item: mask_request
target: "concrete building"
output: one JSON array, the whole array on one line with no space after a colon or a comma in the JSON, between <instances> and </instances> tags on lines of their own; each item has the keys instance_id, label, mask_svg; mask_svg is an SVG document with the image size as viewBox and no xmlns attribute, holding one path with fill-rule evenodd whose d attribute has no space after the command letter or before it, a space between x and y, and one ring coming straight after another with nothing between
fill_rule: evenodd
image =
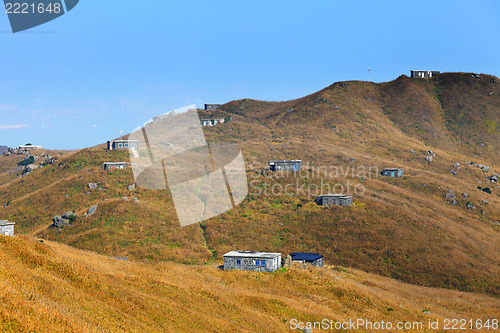
<instances>
[{"instance_id":1,"label":"concrete building","mask_svg":"<svg viewBox=\"0 0 500 333\"><path fill-rule=\"evenodd\" d=\"M204 110L212 110L217 109L223 104L204 104Z\"/></svg>"},{"instance_id":2,"label":"concrete building","mask_svg":"<svg viewBox=\"0 0 500 333\"><path fill-rule=\"evenodd\" d=\"M225 121L226 120L222 118L220 119L201 119L201 125L204 126L215 126L221 123L224 123Z\"/></svg>"},{"instance_id":3,"label":"concrete building","mask_svg":"<svg viewBox=\"0 0 500 333\"><path fill-rule=\"evenodd\" d=\"M18 149L23 150L23 149L25 150L42 149L42 146L40 145L20 145L18 148Z\"/></svg>"},{"instance_id":4,"label":"concrete building","mask_svg":"<svg viewBox=\"0 0 500 333\"><path fill-rule=\"evenodd\" d=\"M425 78L429 78L436 75L440 73L439 71L432 71L416 70L412 70L410 71L411 77Z\"/></svg>"},{"instance_id":5,"label":"concrete building","mask_svg":"<svg viewBox=\"0 0 500 333\"><path fill-rule=\"evenodd\" d=\"M322 195L319 195L315 200L315 202L319 205L326 206L337 205L344 206L348 206L352 204L353 202L352 196L348 195L340 194L326 194Z\"/></svg>"},{"instance_id":6,"label":"concrete building","mask_svg":"<svg viewBox=\"0 0 500 333\"><path fill-rule=\"evenodd\" d=\"M9 236L14 236L14 227L15 223L4 220L0 220L0 235Z\"/></svg>"},{"instance_id":7,"label":"concrete building","mask_svg":"<svg viewBox=\"0 0 500 333\"><path fill-rule=\"evenodd\" d=\"M127 162L103 162L104 170L108 171L118 169L123 169L127 168Z\"/></svg>"},{"instance_id":8,"label":"concrete building","mask_svg":"<svg viewBox=\"0 0 500 333\"><path fill-rule=\"evenodd\" d=\"M138 140L126 140L120 139L118 140L113 140L107 141L107 149L110 150L119 150L126 149L126 150L130 149L137 150L138 148Z\"/></svg>"},{"instance_id":9,"label":"concrete building","mask_svg":"<svg viewBox=\"0 0 500 333\"><path fill-rule=\"evenodd\" d=\"M269 169L272 171L298 171L302 170L302 160L276 160L274 161L269 161Z\"/></svg>"},{"instance_id":10,"label":"concrete building","mask_svg":"<svg viewBox=\"0 0 500 333\"><path fill-rule=\"evenodd\" d=\"M394 177L402 177L404 169L400 168L386 168L381 171L381 175L385 176Z\"/></svg>"},{"instance_id":11,"label":"concrete building","mask_svg":"<svg viewBox=\"0 0 500 333\"><path fill-rule=\"evenodd\" d=\"M291 258L292 258L292 262L307 263L314 265L314 266L323 267L323 255L319 255L318 253L299 253L295 252L290 254Z\"/></svg>"},{"instance_id":12,"label":"concrete building","mask_svg":"<svg viewBox=\"0 0 500 333\"><path fill-rule=\"evenodd\" d=\"M224 265L224 270L230 270L234 269L239 270L255 271L270 272L276 271L277 269L281 268L281 253L272 253L249 251L232 251L227 253L223 255Z\"/></svg>"}]
</instances>

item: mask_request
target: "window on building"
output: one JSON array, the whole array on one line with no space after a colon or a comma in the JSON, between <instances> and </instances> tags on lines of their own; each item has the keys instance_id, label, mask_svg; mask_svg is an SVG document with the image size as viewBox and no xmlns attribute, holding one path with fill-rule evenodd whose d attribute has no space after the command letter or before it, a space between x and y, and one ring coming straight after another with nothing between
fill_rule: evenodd
<instances>
[{"instance_id":1,"label":"window on building","mask_svg":"<svg viewBox=\"0 0 500 333\"><path fill-rule=\"evenodd\" d=\"M259 266L259 262L257 259L255 262L255 266Z\"/></svg>"},{"instance_id":2,"label":"window on building","mask_svg":"<svg viewBox=\"0 0 500 333\"><path fill-rule=\"evenodd\" d=\"M124 146L126 149L128 147L128 143L125 143Z\"/></svg>"},{"instance_id":3,"label":"window on building","mask_svg":"<svg viewBox=\"0 0 500 333\"><path fill-rule=\"evenodd\" d=\"M118 147L122 148L120 147L123 147L123 145L124 144L120 143L119 142Z\"/></svg>"},{"instance_id":4,"label":"window on building","mask_svg":"<svg viewBox=\"0 0 500 333\"><path fill-rule=\"evenodd\" d=\"M264 267L266 266L265 262L263 259L261 262L261 266Z\"/></svg>"},{"instance_id":5,"label":"window on building","mask_svg":"<svg viewBox=\"0 0 500 333\"><path fill-rule=\"evenodd\" d=\"M237 259L237 266L241 266L241 259Z\"/></svg>"}]
</instances>

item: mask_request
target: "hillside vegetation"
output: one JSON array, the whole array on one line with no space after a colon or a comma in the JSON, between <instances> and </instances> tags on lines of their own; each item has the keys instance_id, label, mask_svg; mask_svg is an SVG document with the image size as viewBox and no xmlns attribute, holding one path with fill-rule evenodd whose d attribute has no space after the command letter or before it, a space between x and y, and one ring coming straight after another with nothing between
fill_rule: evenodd
<instances>
[{"instance_id":1,"label":"hillside vegetation","mask_svg":"<svg viewBox=\"0 0 500 333\"><path fill-rule=\"evenodd\" d=\"M499 171L499 135L500 101L497 77L468 73L445 73L429 80L401 77L391 82L379 84L357 81L336 83L312 95L286 102L269 102L242 100L227 103L219 110L200 112L201 117L233 117L231 122L204 129L208 142L236 142L242 147L250 184L248 197L235 209L196 225L180 228L169 192L139 188L129 191L127 187L135 182L131 170L107 172L101 169L104 161L128 161L128 152L105 151L103 146L89 148L59 157L56 163L46 166L20 178L8 171L19 163L19 156L0 156L0 218L16 222L16 233L30 235L115 257L127 257L132 260L169 261L196 264L210 263L229 250L256 250L288 253L298 251L324 253L326 263L356 268L414 284L499 295L500 193L497 183L486 179ZM313 199L322 191L338 190L341 186L354 194L354 206L325 208L315 205ZM270 159L300 159L304 160L304 171L299 174L271 174L263 171ZM73 224L60 229L51 227L53 217L73 209L79 215ZM403 178L382 178L378 172L386 167L401 167L406 170ZM81 216L93 205L99 205L97 212L86 219ZM101 189L91 190L86 185L93 182ZM455 194L453 200L443 197L451 191ZM425 160L428 155L434 157L430 163ZM478 164L491 168L482 170Z\"/></svg>"},{"instance_id":2,"label":"hillside vegetation","mask_svg":"<svg viewBox=\"0 0 500 333\"><path fill-rule=\"evenodd\" d=\"M343 322L360 318L374 322L391 322L394 326L399 322L415 323L422 322L424 330L417 326L407 332L426 332L428 320L439 320L443 326L445 318L480 319L484 322L498 317L500 311L498 300L484 295L414 286L355 270L332 265L323 269L294 267L274 273L223 271L217 268L217 264L205 265L185 265L174 263L144 263L119 260L55 243L17 236L11 237L0 236L0 332L98 332L107 331L120 332L288 332L294 319L301 322L317 322L325 319L335 322ZM359 331L367 331L361 327Z\"/></svg>"}]
</instances>

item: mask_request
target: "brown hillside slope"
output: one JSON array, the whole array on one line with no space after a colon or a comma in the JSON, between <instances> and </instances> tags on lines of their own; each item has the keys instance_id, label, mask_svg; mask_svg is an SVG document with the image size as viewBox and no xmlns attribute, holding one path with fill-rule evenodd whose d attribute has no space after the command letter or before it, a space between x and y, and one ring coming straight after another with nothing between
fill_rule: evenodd
<instances>
[{"instance_id":1,"label":"brown hillside slope","mask_svg":"<svg viewBox=\"0 0 500 333\"><path fill-rule=\"evenodd\" d=\"M8 207L0 207L0 218L18 222L16 230L111 256L202 263L233 249L275 251L287 253L297 251L319 252L325 255L326 262L353 267L417 284L483 292L498 295L500 291L499 243L500 198L498 186L485 178L500 170L494 154L487 154L491 147L482 146L472 138L480 151L477 158L465 149L449 151L441 147L454 143L458 134L446 129L445 136L429 136L429 140L446 139L445 143L434 146L423 142L418 131L411 136L396 125L399 118L392 120L383 111L387 100L382 85L356 81L335 84L315 94L294 101L272 103L244 100L228 103L220 110L201 113L203 117L233 115L233 122L204 129L207 141L239 142L246 161L250 195L237 208L199 224L180 228L169 192L140 189L126 190L134 181L131 169L109 173L102 171L102 162L127 160L127 153L105 151L98 147L83 150L61 159L62 167L48 166L0 188L0 203L12 201ZM353 191L355 203L352 207L323 209L312 202L322 184L348 186L365 190ZM298 175L269 175L260 173L270 159L299 158L305 161L305 173ZM79 218L72 226L61 229L49 228L51 218L71 209L80 215L96 203L100 207L95 215L86 219ZM434 101L421 91L433 91L419 86L435 85L430 79L417 81L403 77L390 84L402 81L408 91L418 90L424 102ZM390 165L405 168L405 177L398 179L381 177L377 171ZM265 193L273 187L280 189L293 184L291 193ZM456 196L456 205L451 205L443 196L452 189ZM447 98L444 92L456 89L452 83L442 83L443 102ZM491 172L483 172L469 161L490 165ZM98 182L103 191L91 191L85 186L90 182ZM430 148L436 153L432 163L424 162ZM456 177L449 173L456 161L461 164ZM443 115L432 128L445 132L439 122ZM348 172L345 176L332 172L335 168ZM139 204L121 198L139 197ZM479 190L478 186L490 188L492 194ZM1 156L0 163L8 163L10 157ZM493 120L496 114L492 108L490 114ZM459 79L463 74L449 74ZM466 209L470 203L477 209ZM313 172L319 168L328 172ZM302 186L310 192L299 191Z\"/></svg>"},{"instance_id":2,"label":"brown hillside slope","mask_svg":"<svg viewBox=\"0 0 500 333\"><path fill-rule=\"evenodd\" d=\"M341 322L362 318L372 322L379 321L390 322L395 326L399 321L424 323L423 329L417 326L407 332L425 332L428 320L440 320L442 326L445 318L492 320L500 315L499 300L482 295L414 286L355 270L336 267L302 269L298 267L275 273L224 271L217 269L216 265L190 266L172 263L143 263L117 260L55 243L45 242L18 236L13 238L0 236L0 331L13 332L52 332L56 331L79 332L123 331L132 332L247 332L251 331L288 332L293 319L303 322L316 322L324 319ZM357 331L368 331L362 327Z\"/></svg>"}]
</instances>

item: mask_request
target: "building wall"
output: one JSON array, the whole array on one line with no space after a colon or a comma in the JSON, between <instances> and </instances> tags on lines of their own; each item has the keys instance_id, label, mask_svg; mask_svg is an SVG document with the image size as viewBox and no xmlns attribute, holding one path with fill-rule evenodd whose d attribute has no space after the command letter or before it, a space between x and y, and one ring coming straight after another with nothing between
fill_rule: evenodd
<instances>
[{"instance_id":1,"label":"building wall","mask_svg":"<svg viewBox=\"0 0 500 333\"><path fill-rule=\"evenodd\" d=\"M302 170L302 161L298 162L274 162L274 165L269 165L270 170L273 171L298 171Z\"/></svg>"},{"instance_id":2,"label":"building wall","mask_svg":"<svg viewBox=\"0 0 500 333\"><path fill-rule=\"evenodd\" d=\"M125 163L123 164L104 164L104 170L108 170L121 169L125 169L127 166L127 164Z\"/></svg>"},{"instance_id":3,"label":"building wall","mask_svg":"<svg viewBox=\"0 0 500 333\"><path fill-rule=\"evenodd\" d=\"M10 236L14 236L14 225L7 225L5 226L0 226L0 233L1 235Z\"/></svg>"},{"instance_id":4,"label":"building wall","mask_svg":"<svg viewBox=\"0 0 500 333\"><path fill-rule=\"evenodd\" d=\"M328 196L324 196L317 199L318 204L323 205L336 205L347 206L352 204L352 197L338 197Z\"/></svg>"},{"instance_id":5,"label":"building wall","mask_svg":"<svg viewBox=\"0 0 500 333\"><path fill-rule=\"evenodd\" d=\"M113 140L107 142L107 149L110 150L127 150L130 149L128 148L137 149L138 142L136 141L124 142L119 140L118 142Z\"/></svg>"},{"instance_id":6,"label":"building wall","mask_svg":"<svg viewBox=\"0 0 500 333\"><path fill-rule=\"evenodd\" d=\"M234 269L237 270L256 271L271 272L275 271L281 267L281 257L279 256L275 258L257 258L235 257L224 257L224 270L230 270ZM261 261L265 261L265 266L261 266ZM259 264L258 266L254 263L259 260ZM240 261L238 266L238 260Z\"/></svg>"},{"instance_id":7,"label":"building wall","mask_svg":"<svg viewBox=\"0 0 500 333\"><path fill-rule=\"evenodd\" d=\"M439 71L416 71L412 70L411 73L411 77L428 78L440 73Z\"/></svg>"},{"instance_id":8,"label":"building wall","mask_svg":"<svg viewBox=\"0 0 500 333\"><path fill-rule=\"evenodd\" d=\"M380 173L384 176L395 177L402 177L403 175L403 169L400 169L396 170L384 170Z\"/></svg>"}]
</instances>

